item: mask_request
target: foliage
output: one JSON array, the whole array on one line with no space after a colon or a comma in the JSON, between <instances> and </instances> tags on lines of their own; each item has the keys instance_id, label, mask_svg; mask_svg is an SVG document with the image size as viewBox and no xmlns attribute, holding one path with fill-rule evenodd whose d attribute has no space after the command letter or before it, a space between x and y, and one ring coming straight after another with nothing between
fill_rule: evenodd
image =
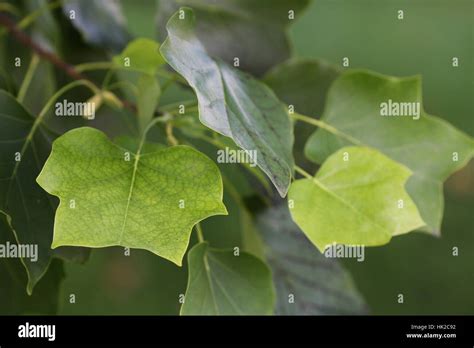
<instances>
[{"instance_id":1,"label":"foliage","mask_svg":"<svg viewBox=\"0 0 474 348\"><path fill-rule=\"evenodd\" d=\"M220 3L203 0L160 1L158 26L163 44L149 38L131 38L118 1L64 1L17 9L31 14L16 23L5 12L0 13L0 23L12 34L1 36L0 46L19 45L13 38L30 33L42 38L42 45L30 44L22 62L31 62L20 76L10 68L2 69L0 103L0 235L2 243L38 245L37 263L24 256L20 260L0 259L0 299L18 296L18 307L0 300L1 313L52 312L56 310L64 260L86 262L90 248L119 247L145 249L180 266L187 251L189 276L186 293L181 303L181 314L364 314L368 310L350 278L340 264L321 255L327 246L335 244L377 246L388 243L392 237L418 230L439 236L443 212L442 183L454 172L465 166L474 154L474 140L446 122L427 114L423 109L419 77L399 78L358 70L342 70L317 60L286 60L291 54L285 30L307 5L308 1L232 0ZM207 243L199 221L228 213L222 197L227 192L238 207L243 249L230 243L221 249ZM55 43L61 29L83 39L82 44L96 54L73 67L62 61L61 45ZM55 116L56 103L67 100L94 104L94 115L83 113L77 118ZM418 117L381 117L382 102L421 104ZM216 151L246 151L248 163L236 164L225 171ZM40 72L48 75L49 86L63 86L35 98L32 92ZM172 88L184 90L192 99L164 105L160 97ZM246 204L246 189L268 204L258 213ZM69 81L42 64L52 64L63 70ZM197 230L198 243L188 249L193 228ZM7 51L2 49L0 62L12 61ZM244 178L243 184L233 177Z\"/></svg>"}]
</instances>

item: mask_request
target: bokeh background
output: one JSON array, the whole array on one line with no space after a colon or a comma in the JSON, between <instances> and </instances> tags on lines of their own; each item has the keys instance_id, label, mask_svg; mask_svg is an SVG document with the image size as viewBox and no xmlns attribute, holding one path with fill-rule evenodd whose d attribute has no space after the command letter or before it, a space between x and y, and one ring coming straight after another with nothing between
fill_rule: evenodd
<instances>
[{"instance_id":1,"label":"bokeh background","mask_svg":"<svg viewBox=\"0 0 474 348\"><path fill-rule=\"evenodd\" d=\"M294 47L294 56L319 58L341 66L343 57L349 57L351 69L361 67L396 76L422 74L424 106L428 113L442 117L472 136L474 132L474 0L314 0L305 13L292 27L290 32ZM366 262L344 261L373 314L474 314L474 164L472 160L468 167L452 176L445 185L445 212L441 238L436 238L420 233L416 233L394 238L388 246L366 249ZM123 257L123 249L94 250L86 265L67 264L61 297L60 314L177 314L179 309L178 295L185 292L187 272L186 267L180 268L145 251L133 251L130 257ZM157 2L144 0L122 0L129 27L135 36L156 38L155 19ZM215 245L240 245L239 229L240 225L235 204L226 196L226 203L231 214L227 217L213 217L203 225L207 238ZM178 100L189 92L173 90L164 96L163 104ZM459 67L453 68L451 62L453 57L459 57ZM404 10L404 20L397 19L397 10ZM76 304L69 304L69 294L76 295ZM404 304L397 303L397 294L404 294ZM459 247L459 256L452 256L453 247Z\"/></svg>"}]
</instances>

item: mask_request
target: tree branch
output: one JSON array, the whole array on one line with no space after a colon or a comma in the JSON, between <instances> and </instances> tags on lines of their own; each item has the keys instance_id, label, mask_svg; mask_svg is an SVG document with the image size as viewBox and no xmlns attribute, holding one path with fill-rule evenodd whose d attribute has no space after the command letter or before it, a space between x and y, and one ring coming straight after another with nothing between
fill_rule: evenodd
<instances>
[{"instance_id":1,"label":"tree branch","mask_svg":"<svg viewBox=\"0 0 474 348\"><path fill-rule=\"evenodd\" d=\"M17 27L17 24L5 14L0 13L0 25L6 28L16 40L37 54L41 58L48 61L65 73L74 80L86 80L94 84L90 79L76 70L74 66L67 63L55 54L44 49L39 45L33 41L30 37ZM126 100L121 100L123 106L132 111L137 112L136 104Z\"/></svg>"},{"instance_id":2,"label":"tree branch","mask_svg":"<svg viewBox=\"0 0 474 348\"><path fill-rule=\"evenodd\" d=\"M19 29L14 21L4 14L0 14L0 25L4 26L12 35L16 40L25 46L36 52L38 56L50 62L58 68L66 73L67 75L76 80L90 80L75 70L74 66L68 64L62 60L56 55L44 49L33 41L29 36Z\"/></svg>"}]
</instances>

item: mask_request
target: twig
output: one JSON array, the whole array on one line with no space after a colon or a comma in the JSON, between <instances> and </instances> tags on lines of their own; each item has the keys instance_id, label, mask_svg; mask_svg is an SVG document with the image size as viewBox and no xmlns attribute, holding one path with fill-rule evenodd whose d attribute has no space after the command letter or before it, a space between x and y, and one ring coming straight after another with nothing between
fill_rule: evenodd
<instances>
[{"instance_id":1,"label":"twig","mask_svg":"<svg viewBox=\"0 0 474 348\"><path fill-rule=\"evenodd\" d=\"M68 64L62 60L57 56L51 52L47 51L37 44L26 34L17 27L16 23L12 20L5 14L0 14L0 25L4 26L12 35L18 41L25 46L36 52L38 56L50 62L57 67L63 71L72 78L76 80L90 80L78 72L76 70L72 65Z\"/></svg>"},{"instance_id":2,"label":"twig","mask_svg":"<svg viewBox=\"0 0 474 348\"><path fill-rule=\"evenodd\" d=\"M32 40L29 36L19 29L16 23L5 14L0 13L0 25L6 28L18 42L19 42L36 53L41 58L50 62L59 69L63 71L70 77L75 80L84 80L94 84L96 87L96 84L77 70L74 66L67 63L55 54L44 49ZM126 100L121 100L124 107L136 113L137 109L135 104ZM161 116L160 111L154 116ZM100 89L98 85L96 89Z\"/></svg>"}]
</instances>

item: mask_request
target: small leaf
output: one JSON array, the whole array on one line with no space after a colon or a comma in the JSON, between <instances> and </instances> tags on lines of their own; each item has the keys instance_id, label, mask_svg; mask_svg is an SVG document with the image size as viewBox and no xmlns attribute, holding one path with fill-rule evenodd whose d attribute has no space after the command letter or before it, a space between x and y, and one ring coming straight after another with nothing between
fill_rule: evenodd
<instances>
[{"instance_id":1,"label":"small leaf","mask_svg":"<svg viewBox=\"0 0 474 348\"><path fill-rule=\"evenodd\" d=\"M351 277L336 260L327 258L319 253L292 220L287 207L283 204L269 208L257 216L257 223L258 229L264 240L264 252L272 271L274 281L277 292L276 314L283 315L332 315L367 314L367 308Z\"/></svg>"},{"instance_id":2,"label":"small leaf","mask_svg":"<svg viewBox=\"0 0 474 348\"><path fill-rule=\"evenodd\" d=\"M208 243L200 243L193 247L188 255L189 271L189 278L184 303L181 309L181 315L253 315L272 314L274 301L274 293L270 270L262 261L248 253L240 252L240 256L234 256L233 251L226 251L209 248Z\"/></svg>"},{"instance_id":3,"label":"small leaf","mask_svg":"<svg viewBox=\"0 0 474 348\"><path fill-rule=\"evenodd\" d=\"M103 47L115 51L119 51L123 49L131 37L127 29L124 17L121 8L120 3L116 0L103 1L99 0L90 0L86 1L78 0L65 0L63 4L63 11L65 16L69 19L72 24L83 36L85 41L99 47ZM71 18L73 13L75 18Z\"/></svg>"},{"instance_id":4,"label":"small leaf","mask_svg":"<svg viewBox=\"0 0 474 348\"><path fill-rule=\"evenodd\" d=\"M137 87L138 91L137 102L138 114L140 129L143 131L152 119L160 98L161 90L156 77L144 74L138 79Z\"/></svg>"},{"instance_id":5,"label":"small leaf","mask_svg":"<svg viewBox=\"0 0 474 348\"><path fill-rule=\"evenodd\" d=\"M293 133L291 123L284 107L269 88L250 76L230 67L224 63L209 56L200 40L194 34L194 13L189 9L182 9L185 14L184 19L180 19L180 12L176 13L170 20L167 27L169 35L161 48L161 52L170 65L176 70L183 75L196 92L198 98L200 119L203 124L216 131L233 139L238 146L248 151L256 151L256 161L259 167L267 174L282 196L286 195L293 172L293 160L292 155Z\"/></svg>"},{"instance_id":6,"label":"small leaf","mask_svg":"<svg viewBox=\"0 0 474 348\"><path fill-rule=\"evenodd\" d=\"M211 56L218 57L230 64L234 64L234 59L238 56L241 69L257 75L261 75L274 65L290 57L290 44L286 33L287 27L294 22L293 13L296 19L304 10L310 0L263 0L251 1L245 0L223 1L201 0L160 0L158 14L158 28L161 39L165 38L165 25L169 18L182 6L188 6L193 8L198 20L196 32Z\"/></svg>"},{"instance_id":7,"label":"small leaf","mask_svg":"<svg viewBox=\"0 0 474 348\"><path fill-rule=\"evenodd\" d=\"M67 133L56 140L53 145L53 149L37 181L48 192L59 197L61 201L56 213L53 243L51 247L66 246L106 247L116 245L133 248L146 249L179 265L187 248L192 227L198 222L209 216L227 213L222 201L223 190L220 174L215 164L203 154L187 146L177 146L143 154L140 145L137 152L133 153L112 143L102 132L91 128L78 128Z\"/></svg>"},{"instance_id":8,"label":"small leaf","mask_svg":"<svg viewBox=\"0 0 474 348\"><path fill-rule=\"evenodd\" d=\"M415 205L404 189L405 184L411 173L408 169L373 149L362 147L345 147L336 152L327 159L314 178L296 180L291 186L288 198L293 201L294 207L290 209L293 219L302 230L321 252L328 246L334 243L341 244L373 246L388 243L393 236L403 234L425 225Z\"/></svg>"},{"instance_id":9,"label":"small leaf","mask_svg":"<svg viewBox=\"0 0 474 348\"><path fill-rule=\"evenodd\" d=\"M391 158L405 165L412 170L413 175L408 181L407 190L417 206L422 217L428 226L424 228L434 234L439 234L443 212L443 190L442 182L454 172L463 167L474 155L474 140L443 120L427 114L423 109L421 91L421 82L419 77L401 78L390 77L364 71L351 71L345 73L335 81L329 92L325 111L322 120L365 145L376 148ZM350 143L319 128L308 141L305 151L308 158L321 163L333 152ZM397 103L419 103L419 120L412 117L381 116L381 105L390 101Z\"/></svg>"},{"instance_id":10,"label":"small leaf","mask_svg":"<svg viewBox=\"0 0 474 348\"><path fill-rule=\"evenodd\" d=\"M145 38L139 38L130 42L120 55L118 55L113 58L113 62L121 69L136 71L150 75L154 75L160 66L166 63L165 62L159 51L160 46L159 43L153 40Z\"/></svg>"}]
</instances>

